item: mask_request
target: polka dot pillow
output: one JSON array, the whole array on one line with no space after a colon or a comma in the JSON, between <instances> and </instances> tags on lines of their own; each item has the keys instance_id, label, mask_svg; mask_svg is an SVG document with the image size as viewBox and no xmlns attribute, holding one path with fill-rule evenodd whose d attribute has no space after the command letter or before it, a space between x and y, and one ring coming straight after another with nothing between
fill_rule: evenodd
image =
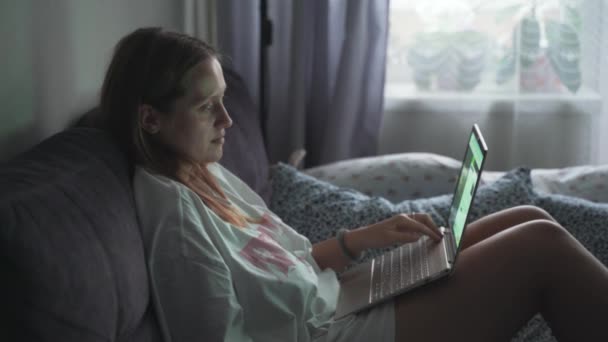
<instances>
[{"instance_id":1,"label":"polka dot pillow","mask_svg":"<svg viewBox=\"0 0 608 342\"><path fill-rule=\"evenodd\" d=\"M565 228L575 237L594 255L603 263L608 267L608 203L597 203L587 200L575 197L557 194L539 194L535 202L536 205L544 209L550 214Z\"/></svg>"},{"instance_id":2,"label":"polka dot pillow","mask_svg":"<svg viewBox=\"0 0 608 342\"><path fill-rule=\"evenodd\" d=\"M584 165L555 169L535 169L532 174L534 187L540 192L551 194L559 194L583 198L591 201L608 203L608 165Z\"/></svg>"},{"instance_id":3,"label":"polka dot pillow","mask_svg":"<svg viewBox=\"0 0 608 342\"><path fill-rule=\"evenodd\" d=\"M377 196L382 197L392 202L397 202L401 200L433 196L453 192L459 170L461 165L460 161L441 155L429 153L403 153L397 154L351 159L337 162L302 171L318 179L326 181L341 187L351 188L370 196Z\"/></svg>"},{"instance_id":4,"label":"polka dot pillow","mask_svg":"<svg viewBox=\"0 0 608 342\"><path fill-rule=\"evenodd\" d=\"M337 186L310 176L286 164L280 163L271 167L271 175L272 195L270 199L269 208L293 228L310 239L314 243L332 237L337 229L342 228L350 229L374 223L399 213L420 212L429 213L438 224L445 224L445 218L448 216L452 195L443 195L422 199L408 200L397 203L393 203L381 197L367 195L356 190ZM479 188L471 214L472 220L494 211L522 204L529 204L532 200L532 193L530 181L530 173L528 169L517 169L507 173L491 184Z\"/></svg>"}]
</instances>

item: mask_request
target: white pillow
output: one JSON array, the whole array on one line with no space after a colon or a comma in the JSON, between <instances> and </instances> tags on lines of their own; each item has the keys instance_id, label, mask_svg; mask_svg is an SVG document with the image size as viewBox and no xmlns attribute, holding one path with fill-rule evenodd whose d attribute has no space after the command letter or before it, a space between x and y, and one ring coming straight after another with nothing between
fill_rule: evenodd
<instances>
[{"instance_id":1,"label":"white pillow","mask_svg":"<svg viewBox=\"0 0 608 342\"><path fill-rule=\"evenodd\" d=\"M430 153L401 153L378 156L352 159L340 161L302 171L312 176L339 186L351 188L362 192L370 196L378 196L383 197L393 202L397 202L408 199L434 196L453 192L457 176L462 162L446 156Z\"/></svg>"},{"instance_id":2,"label":"white pillow","mask_svg":"<svg viewBox=\"0 0 608 342\"><path fill-rule=\"evenodd\" d=\"M537 191L541 192L566 195L579 197L597 202L608 202L608 165L586 165L554 169L533 169L531 173L532 184Z\"/></svg>"}]
</instances>

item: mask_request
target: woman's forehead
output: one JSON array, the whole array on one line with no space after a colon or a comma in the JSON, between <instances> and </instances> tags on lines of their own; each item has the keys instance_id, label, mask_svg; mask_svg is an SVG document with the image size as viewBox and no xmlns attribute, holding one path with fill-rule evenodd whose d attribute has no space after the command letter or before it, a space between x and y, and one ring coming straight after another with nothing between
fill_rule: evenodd
<instances>
[{"instance_id":1,"label":"woman's forehead","mask_svg":"<svg viewBox=\"0 0 608 342\"><path fill-rule=\"evenodd\" d=\"M221 66L216 58L209 58L194 66L186 75L184 78L184 85L186 89L186 96L198 100L203 100L210 97L222 94L226 87Z\"/></svg>"}]
</instances>

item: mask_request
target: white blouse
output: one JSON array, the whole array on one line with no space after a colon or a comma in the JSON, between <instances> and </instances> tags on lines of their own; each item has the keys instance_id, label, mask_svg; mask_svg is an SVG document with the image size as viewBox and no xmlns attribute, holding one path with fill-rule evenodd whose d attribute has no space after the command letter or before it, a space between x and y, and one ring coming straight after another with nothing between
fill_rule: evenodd
<instances>
[{"instance_id":1,"label":"white blouse","mask_svg":"<svg viewBox=\"0 0 608 342\"><path fill-rule=\"evenodd\" d=\"M305 341L324 340L333 319L340 285L333 269L321 270L311 255L312 247L309 240L288 226L268 209L262 199L243 182L216 162L208 166L231 202L251 217L261 218L261 223L239 228L225 222L204 204L198 195L182 184L141 168L137 169L134 178L135 201L144 239L154 305L166 341Z\"/></svg>"}]
</instances>

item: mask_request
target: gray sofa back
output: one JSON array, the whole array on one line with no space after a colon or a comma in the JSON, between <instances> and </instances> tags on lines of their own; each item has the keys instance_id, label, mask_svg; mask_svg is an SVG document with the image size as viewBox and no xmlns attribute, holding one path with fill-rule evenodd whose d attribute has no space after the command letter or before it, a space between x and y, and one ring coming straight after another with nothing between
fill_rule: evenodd
<instances>
[{"instance_id":1,"label":"gray sofa back","mask_svg":"<svg viewBox=\"0 0 608 342\"><path fill-rule=\"evenodd\" d=\"M9 306L2 309L2 323L7 325L0 333L9 335L5 341L161 341L160 331L152 310L143 245L137 222L128 167L123 155L104 131L90 128L72 128L50 138L18 157L0 166L0 249L2 278L0 294Z\"/></svg>"},{"instance_id":2,"label":"gray sofa back","mask_svg":"<svg viewBox=\"0 0 608 342\"><path fill-rule=\"evenodd\" d=\"M0 165L0 296L7 305L0 313L0 341L75 341L82 342L105 341L161 341L161 334L150 300L149 284L143 247L132 194L130 168L125 155L106 132L96 128L77 127L59 133L12 160ZM268 201L271 194L268 179L268 160L262 136L259 115L240 76L226 67L224 71L227 83L226 106L234 121L233 127L227 130L224 156L220 163L236 174ZM96 113L92 111L78 122L80 126L93 125Z\"/></svg>"}]
</instances>

